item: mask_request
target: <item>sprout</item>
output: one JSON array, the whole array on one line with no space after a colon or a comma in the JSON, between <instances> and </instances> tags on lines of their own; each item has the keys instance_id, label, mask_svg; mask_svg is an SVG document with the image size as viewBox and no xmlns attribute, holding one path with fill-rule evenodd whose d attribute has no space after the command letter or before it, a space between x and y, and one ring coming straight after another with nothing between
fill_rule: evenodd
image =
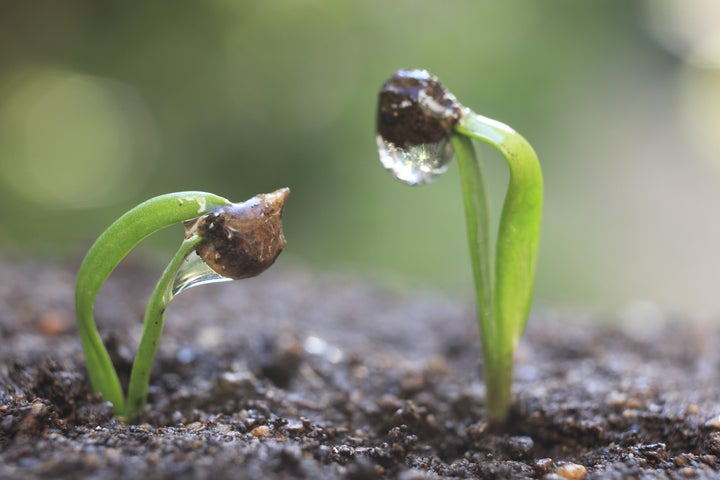
<instances>
[{"instance_id":1,"label":"sprout","mask_svg":"<svg viewBox=\"0 0 720 480\"><path fill-rule=\"evenodd\" d=\"M412 185L427 184L445 171L454 151L458 163L466 215L467 234L475 284L478 316L483 351L487 410L492 421L499 424L506 421L510 407L513 354L526 325L532 299L541 217L543 189L541 169L535 153L525 139L508 126L477 114L465 107L426 70L399 70L384 84L379 94L377 142L382 163L396 178ZM488 208L481 166L475 154L471 138L486 142L500 151L508 163L510 178L498 229L494 259L491 253Z\"/></svg>"},{"instance_id":2,"label":"sprout","mask_svg":"<svg viewBox=\"0 0 720 480\"><path fill-rule=\"evenodd\" d=\"M113 404L115 415L130 419L134 418L146 403L150 373L163 327L165 310L173 297L186 288L209 282L252 277L258 275L271 266L286 245L281 223L283 209L289 190L285 188L269 194L258 195L243 203L234 204L219 196L202 192L180 192L155 197L128 211L103 232L89 250L78 271L75 294L75 302L78 326L92 388ZM142 239L167 226L185 221L186 235L179 249L163 272L148 302L139 346L133 364L126 399L116 371L97 330L93 316L93 304L101 287L118 264Z\"/></svg>"}]
</instances>

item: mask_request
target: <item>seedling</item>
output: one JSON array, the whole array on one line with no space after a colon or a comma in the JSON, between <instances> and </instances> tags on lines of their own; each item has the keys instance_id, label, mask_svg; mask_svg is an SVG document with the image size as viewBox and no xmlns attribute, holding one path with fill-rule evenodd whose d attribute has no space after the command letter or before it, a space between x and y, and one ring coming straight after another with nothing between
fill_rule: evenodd
<instances>
[{"instance_id":1,"label":"seedling","mask_svg":"<svg viewBox=\"0 0 720 480\"><path fill-rule=\"evenodd\" d=\"M178 293L193 286L211 282L246 278L258 275L271 266L286 244L281 223L283 209L289 190L285 188L269 194L260 194L244 202L235 204L214 194L199 192L183 192L167 194L150 199L127 212L106 229L91 247L79 268L76 281L75 302L78 326L92 388L113 404L115 415L132 420L146 403L150 374L163 326L166 307ZM163 228L181 222L185 223L185 238L158 281L147 305L140 342L132 367L126 399L117 373L98 332L93 316L93 305L99 290L120 261L144 238Z\"/></svg>"},{"instance_id":2,"label":"seedling","mask_svg":"<svg viewBox=\"0 0 720 480\"><path fill-rule=\"evenodd\" d=\"M422 185L430 182L445 171L454 154L458 163L465 209L468 239L475 286L478 317L483 351L487 410L492 421L500 425L507 420L511 398L513 354L527 323L533 291L541 216L543 190L541 169L535 153L526 140L508 126L477 114L465 107L426 70L399 70L384 84L379 94L377 143L382 163L396 178L410 185ZM499 223L494 258L491 253L488 206L482 167L476 156L472 142L473 138L488 143L500 151L507 161L510 172L509 182Z\"/></svg>"}]
</instances>

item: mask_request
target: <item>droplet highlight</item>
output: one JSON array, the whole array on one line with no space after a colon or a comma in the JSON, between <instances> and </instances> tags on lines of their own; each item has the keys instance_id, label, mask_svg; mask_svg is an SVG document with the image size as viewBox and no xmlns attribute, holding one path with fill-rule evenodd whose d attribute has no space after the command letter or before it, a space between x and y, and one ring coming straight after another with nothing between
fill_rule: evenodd
<instances>
[{"instance_id":1,"label":"droplet highlight","mask_svg":"<svg viewBox=\"0 0 720 480\"><path fill-rule=\"evenodd\" d=\"M457 100L438 80L426 70L398 70L383 86L378 96L377 139L377 147L382 164L396 178L410 185L422 185L430 182L446 171L454 154L450 141L453 130L462 115L463 107Z\"/></svg>"},{"instance_id":2,"label":"droplet highlight","mask_svg":"<svg viewBox=\"0 0 720 480\"><path fill-rule=\"evenodd\" d=\"M409 185L423 185L431 182L438 176L446 172L454 155L452 147L448 140L443 140L433 143L426 143L405 148L398 147L394 144L383 139L382 135L377 135L377 145L381 163L397 179Z\"/></svg>"}]
</instances>

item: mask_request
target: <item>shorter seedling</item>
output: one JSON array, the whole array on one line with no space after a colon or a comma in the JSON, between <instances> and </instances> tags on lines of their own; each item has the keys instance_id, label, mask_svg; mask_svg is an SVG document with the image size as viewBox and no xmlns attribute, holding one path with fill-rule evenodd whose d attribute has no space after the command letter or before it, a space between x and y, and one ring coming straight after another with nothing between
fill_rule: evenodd
<instances>
[{"instance_id":1,"label":"shorter seedling","mask_svg":"<svg viewBox=\"0 0 720 480\"><path fill-rule=\"evenodd\" d=\"M92 388L113 404L115 415L132 420L146 403L150 374L163 326L165 312L169 303L179 292L196 285L217 281L246 278L258 275L271 266L286 244L281 223L284 204L290 189L284 188L269 194L260 194L244 202L235 204L214 194L199 192L178 192L155 197L130 210L113 223L94 243L81 264L77 275L75 301L78 326ZM150 298L145 314L140 343L133 363L126 399L117 373L97 330L93 315L93 305L99 290L120 261L143 239L162 228L181 222L185 224L185 238L176 254L165 269Z\"/></svg>"},{"instance_id":2,"label":"shorter seedling","mask_svg":"<svg viewBox=\"0 0 720 480\"><path fill-rule=\"evenodd\" d=\"M522 136L504 124L477 114L465 107L426 70L399 70L384 84L379 94L377 143L382 163L395 177L408 184L419 185L429 183L445 171L454 154L458 162L466 215L467 233L474 278L480 331L483 350L487 409L492 421L501 425L507 418L510 407L513 353L526 325L532 298L540 227L543 191L541 170L533 149ZM501 215L495 248L494 265L491 250L487 201L482 170L474 151L471 138L484 141L499 150L507 161L510 171L510 179Z\"/></svg>"}]
</instances>

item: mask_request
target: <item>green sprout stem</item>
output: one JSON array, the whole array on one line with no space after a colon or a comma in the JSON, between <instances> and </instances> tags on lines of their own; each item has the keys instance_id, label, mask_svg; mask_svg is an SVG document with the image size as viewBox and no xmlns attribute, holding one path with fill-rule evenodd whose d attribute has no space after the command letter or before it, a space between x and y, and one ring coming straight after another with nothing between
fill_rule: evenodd
<instances>
[{"instance_id":1,"label":"green sprout stem","mask_svg":"<svg viewBox=\"0 0 720 480\"><path fill-rule=\"evenodd\" d=\"M202 192L180 192L158 196L146 201L121 216L100 236L89 250L78 271L76 284L75 303L78 326L92 389L101 394L103 399L112 403L116 415L124 416L137 410L137 396L145 396L136 386L132 393L133 403L132 411L127 410L120 380L99 334L93 316L93 306L100 289L111 273L125 256L142 240L160 229L204 215L213 210L231 204L228 200L213 194ZM158 339L151 336L158 335L162 329L162 318L159 319L159 327L146 325L164 313L163 300L164 289L156 290L151 298L143 329L143 350L137 354L132 371L144 372L134 375L140 379L153 358L147 359L146 355L154 356ZM168 275L170 283L179 263L177 259L181 252L190 248L188 242L182 244L181 249L163 275L163 280Z\"/></svg>"},{"instance_id":2,"label":"green sprout stem","mask_svg":"<svg viewBox=\"0 0 720 480\"><path fill-rule=\"evenodd\" d=\"M459 167L466 215L468 240L476 290L478 317L482 340L488 412L491 420L499 424L505 423L509 412L514 351L526 325L532 300L541 218L543 190L541 169L536 154L526 140L511 128L499 122L467 111L455 128L455 133L451 138ZM486 142L500 151L508 163L510 174L509 184L501 214L495 247L494 266L490 250L487 196L480 163L476 157L471 138Z\"/></svg>"},{"instance_id":3,"label":"green sprout stem","mask_svg":"<svg viewBox=\"0 0 720 480\"><path fill-rule=\"evenodd\" d=\"M164 326L165 311L173 295L173 283L180 267L187 256L193 252L198 244L202 239L197 235L184 240L157 283L151 296L145 313L141 338L133 365L129 382L127 398L124 415L128 418L134 418L146 403L149 382L152 368L159 344L159 340Z\"/></svg>"}]
</instances>

